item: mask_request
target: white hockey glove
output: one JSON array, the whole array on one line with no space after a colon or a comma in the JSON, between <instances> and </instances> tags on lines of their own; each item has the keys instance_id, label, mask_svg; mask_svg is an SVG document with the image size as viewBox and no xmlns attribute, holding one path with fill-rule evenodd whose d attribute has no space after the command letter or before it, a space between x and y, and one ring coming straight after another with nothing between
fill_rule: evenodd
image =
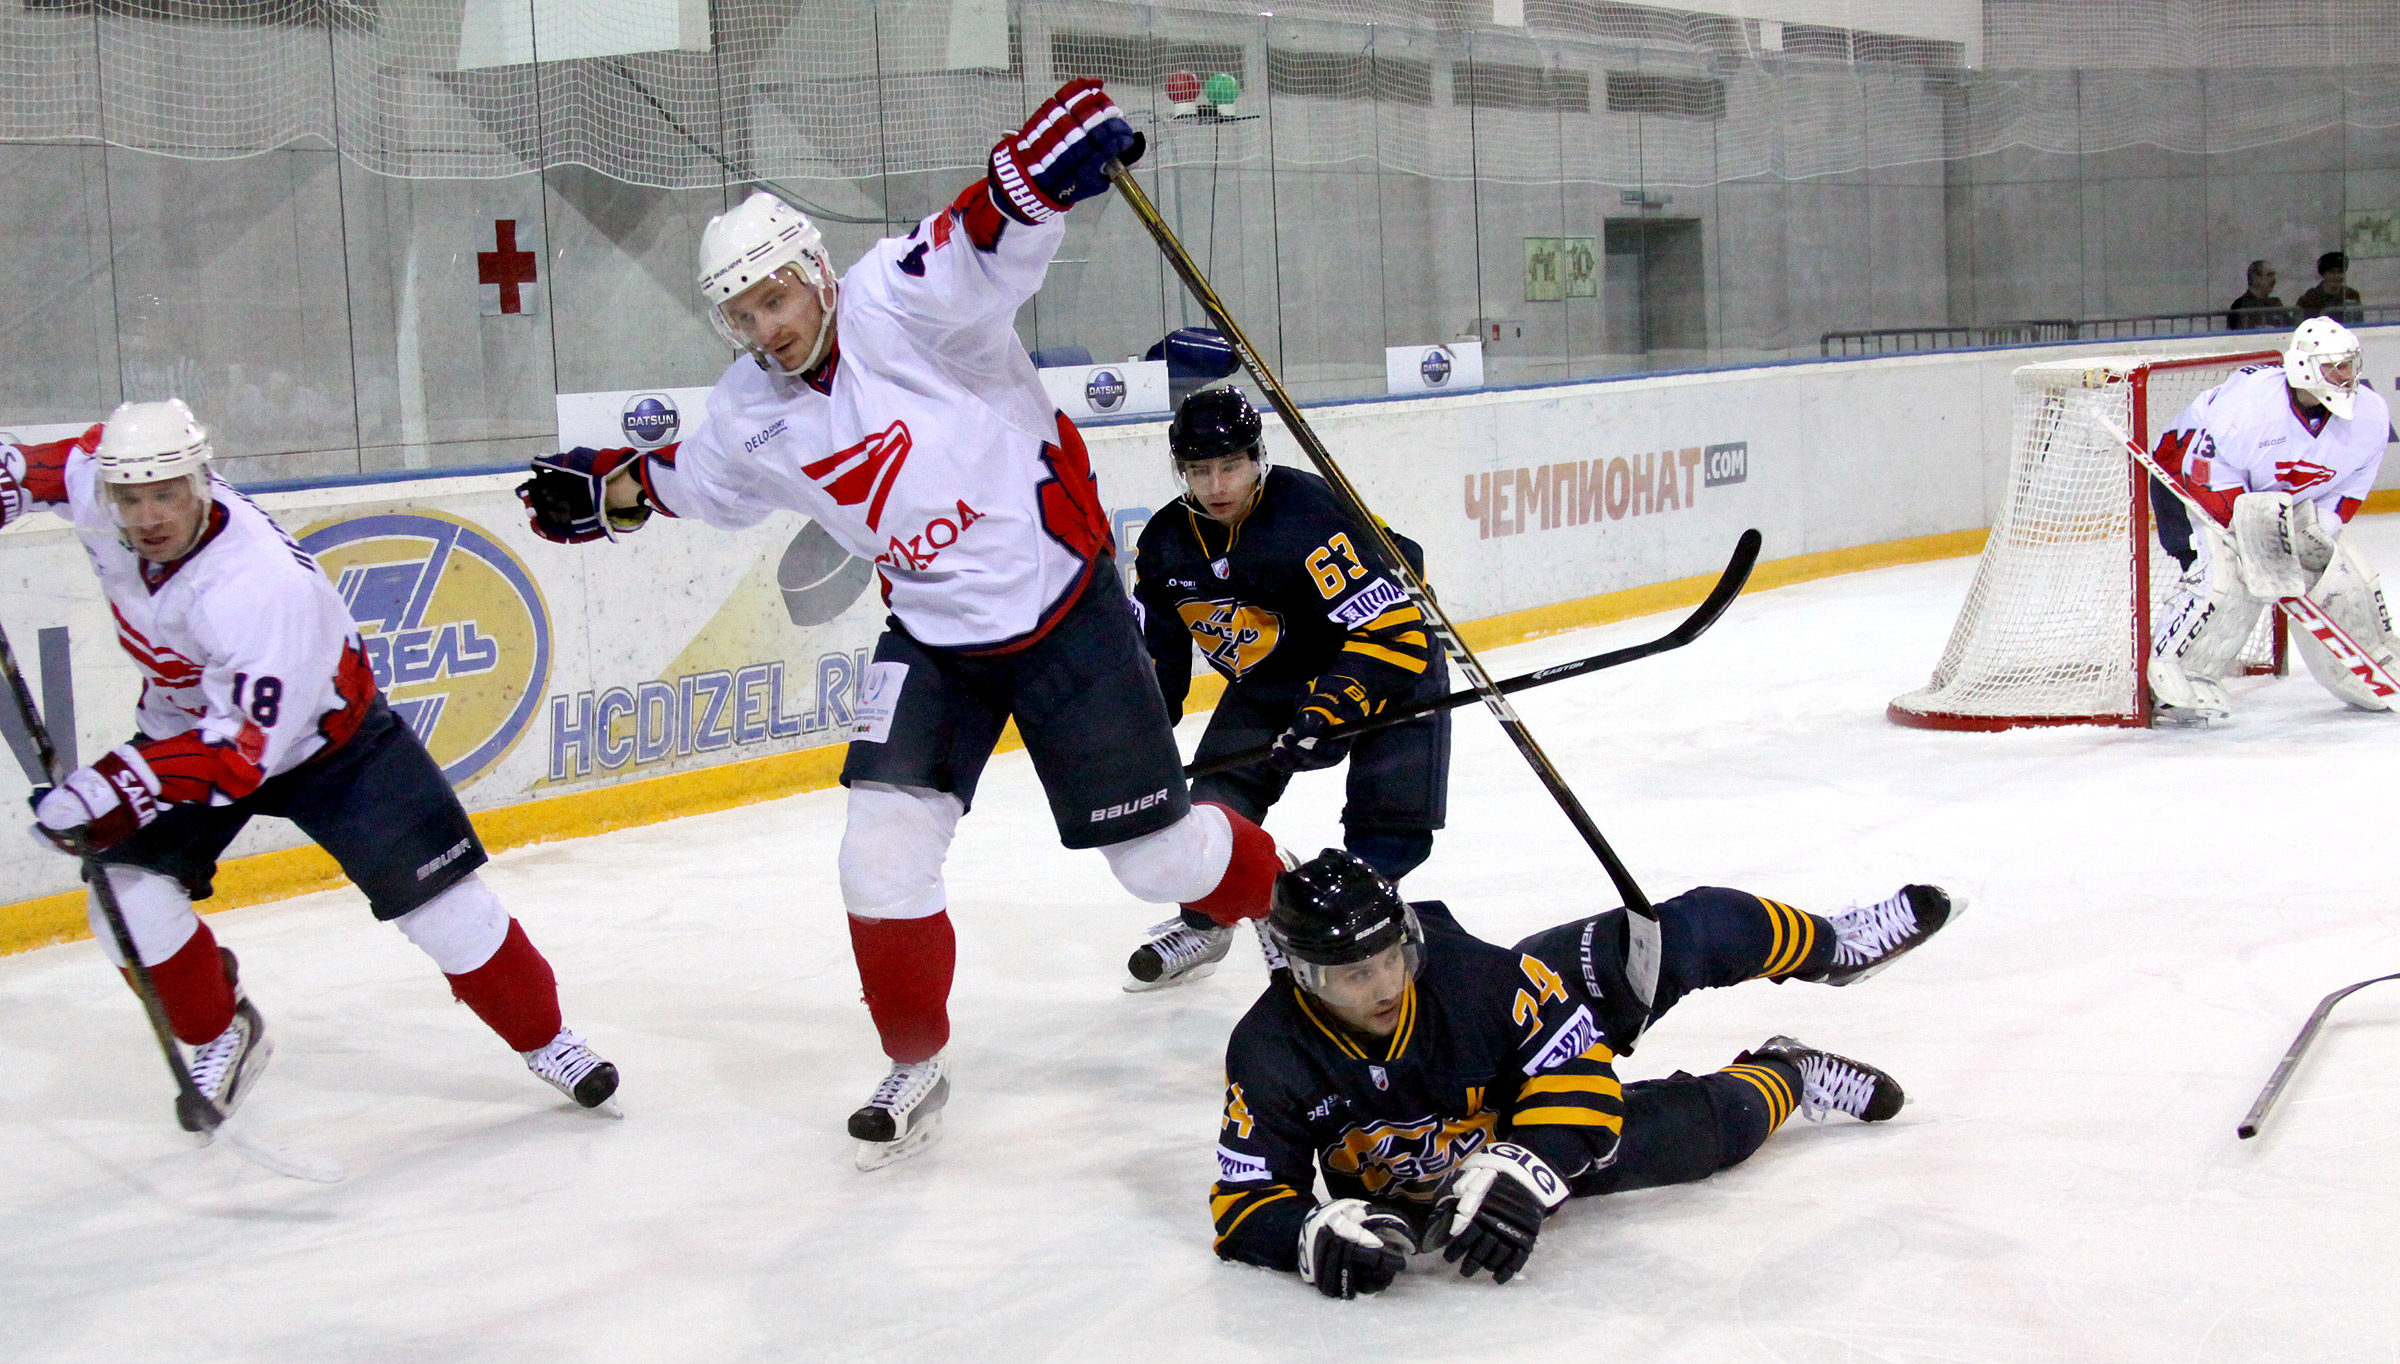
<instances>
[{"instance_id":1,"label":"white hockey glove","mask_svg":"<svg viewBox=\"0 0 2400 1364\"><path fill-rule=\"evenodd\" d=\"M2293 504L2291 524L2297 560L2313 586L2331 564L2338 549L2342 527L2337 520L2328 526L2328 518L2314 502L2300 501Z\"/></svg>"},{"instance_id":2,"label":"white hockey glove","mask_svg":"<svg viewBox=\"0 0 2400 1364\"><path fill-rule=\"evenodd\" d=\"M2302 595L2315 577L2302 568L2294 524L2294 505L2290 494L2279 491L2245 492L2236 497L2230 526L2245 587L2250 595L2267 601Z\"/></svg>"},{"instance_id":3,"label":"white hockey glove","mask_svg":"<svg viewBox=\"0 0 2400 1364\"><path fill-rule=\"evenodd\" d=\"M1414 1249L1414 1239L1404 1218L1391 1211L1380 1210L1360 1199L1340 1199L1321 1204L1307 1217L1299 1236L1299 1273L1324 1296L1342 1299L1383 1291L1404 1267L1406 1254Z\"/></svg>"},{"instance_id":4,"label":"white hockey glove","mask_svg":"<svg viewBox=\"0 0 2400 1364\"><path fill-rule=\"evenodd\" d=\"M1436 1206L1435 1226L1449 1229L1444 1259L1460 1266L1461 1277L1472 1277L1478 1269L1490 1269L1495 1283L1507 1283L1529 1259L1544 1217L1569 1195L1565 1180L1534 1152L1515 1143L1496 1143L1468 1157Z\"/></svg>"}]
</instances>

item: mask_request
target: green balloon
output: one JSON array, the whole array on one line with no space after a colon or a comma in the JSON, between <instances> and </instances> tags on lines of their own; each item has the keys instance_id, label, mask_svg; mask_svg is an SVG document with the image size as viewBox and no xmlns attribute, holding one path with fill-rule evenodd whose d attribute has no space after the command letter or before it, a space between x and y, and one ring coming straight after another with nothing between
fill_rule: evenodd
<instances>
[{"instance_id":1,"label":"green balloon","mask_svg":"<svg viewBox=\"0 0 2400 1364\"><path fill-rule=\"evenodd\" d=\"M1241 93L1241 84L1237 77L1229 73L1220 72L1210 76L1205 83L1204 90L1206 101L1213 106L1225 106L1233 104Z\"/></svg>"}]
</instances>

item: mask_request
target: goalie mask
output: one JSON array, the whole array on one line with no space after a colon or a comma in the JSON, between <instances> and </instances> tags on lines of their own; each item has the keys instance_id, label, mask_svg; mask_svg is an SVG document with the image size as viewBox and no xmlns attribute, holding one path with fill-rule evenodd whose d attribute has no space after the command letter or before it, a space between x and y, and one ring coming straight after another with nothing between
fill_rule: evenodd
<instances>
[{"instance_id":1,"label":"goalie mask","mask_svg":"<svg viewBox=\"0 0 2400 1364\"><path fill-rule=\"evenodd\" d=\"M2337 418L2348 419L2353 410L2361 353L2357 337L2340 323L2328 318L2313 318L2301 323L2293 334L2283 360L2284 375L2291 388L2312 395Z\"/></svg>"},{"instance_id":2,"label":"goalie mask","mask_svg":"<svg viewBox=\"0 0 2400 1364\"><path fill-rule=\"evenodd\" d=\"M1424 934L1416 915L1387 880L1350 852L1329 848L1314 859L1276 877L1264 932L1284 955L1298 985L1348 1017L1371 1007L1379 996L1414 979L1422 963Z\"/></svg>"},{"instance_id":3,"label":"goalie mask","mask_svg":"<svg viewBox=\"0 0 2400 1364\"><path fill-rule=\"evenodd\" d=\"M806 372L820 362L833 335L836 279L817 227L802 212L772 194L759 190L731 211L711 219L703 234L698 255L698 283L710 306L710 320L721 337L772 373L792 377ZM814 299L820 313L802 359L789 366L777 357L774 331L779 311L793 307L801 294ZM761 287L781 283L783 290Z\"/></svg>"}]
</instances>

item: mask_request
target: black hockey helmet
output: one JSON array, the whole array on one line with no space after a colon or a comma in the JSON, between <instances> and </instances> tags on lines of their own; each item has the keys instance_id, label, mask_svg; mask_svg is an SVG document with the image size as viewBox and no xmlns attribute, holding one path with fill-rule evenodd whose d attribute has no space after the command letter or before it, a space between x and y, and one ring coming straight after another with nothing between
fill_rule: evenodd
<instances>
[{"instance_id":1,"label":"black hockey helmet","mask_svg":"<svg viewBox=\"0 0 2400 1364\"><path fill-rule=\"evenodd\" d=\"M1178 462L1211 459L1247 454L1263 463L1262 420L1239 389L1222 387L1200 390L1186 399L1172 420L1168 434L1171 458Z\"/></svg>"},{"instance_id":2,"label":"black hockey helmet","mask_svg":"<svg viewBox=\"0 0 2400 1364\"><path fill-rule=\"evenodd\" d=\"M1424 937L1420 922L1393 885L1354 854L1341 849L1325 849L1319 856L1276 877L1265 927L1301 985L1316 994L1325 995L1328 970L1365 961L1396 945L1403 946L1406 972L1413 979L1420 964Z\"/></svg>"}]
</instances>

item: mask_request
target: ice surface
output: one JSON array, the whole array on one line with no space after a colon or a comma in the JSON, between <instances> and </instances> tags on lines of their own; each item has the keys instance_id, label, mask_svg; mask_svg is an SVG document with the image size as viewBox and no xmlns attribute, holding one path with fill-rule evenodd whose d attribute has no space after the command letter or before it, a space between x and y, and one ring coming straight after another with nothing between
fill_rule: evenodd
<instances>
[{"instance_id":1,"label":"ice surface","mask_svg":"<svg viewBox=\"0 0 2400 1364\"><path fill-rule=\"evenodd\" d=\"M2393 1249L2400 1091L2375 1060L2393 1051L2400 983L2344 1003L2259 1141L2236 1142L2232 1128L2319 996L2400 965L2390 837L2400 720L2346 712L2304 676L2236 683L2237 724L2216 732L1927 733L1888 725L1882 706L1929 673L1969 579L1967 559L1843 577L1748 597L1689 650L1522 695L1519 707L1652 896L1719 882L1824 910L1927 879L1973 898L1958 928L1856 989L1755 984L1687 1000L1623 1067L1630 1077L1713 1068L1777 1031L1875 1062L1905 1083L1911 1104L1888 1126L1793 1123L1747 1164L1702 1184L1570 1205L1512 1286L1412 1272L1381 1298L1345 1304L1210 1255L1207 1205L1225 1034L1264 980L1248 941L1213 980L1153 996L1119 993L1120 961L1158 911L1122 896L1097 855L1060 851L1024 755L996 759L949 866L960 959L949 1135L937 1150L874 1175L854 1172L841 1122L883 1070L851 968L833 868L843 804L833 791L499 856L487 875L558 967L570 1020L625 1070L621 1121L562 1103L460 1007L426 961L346 890L214 916L281 1046L248 1114L264 1136L346 1161L347 1184L304 1186L187 1144L139 1012L88 942L0 959L0 1357L46 1361L1379 1360L2392 1360L2400 1345ZM1461 712L1449 831L1408 888L1501 942L1614 902L1599 870L1486 716ZM1338 839L1339 771L1303 777L1269 827L1304 852ZM1656 618L1496 652L1507 674L1655 634ZM2400 517L2358 527L2375 561L2400 565Z\"/></svg>"}]
</instances>

